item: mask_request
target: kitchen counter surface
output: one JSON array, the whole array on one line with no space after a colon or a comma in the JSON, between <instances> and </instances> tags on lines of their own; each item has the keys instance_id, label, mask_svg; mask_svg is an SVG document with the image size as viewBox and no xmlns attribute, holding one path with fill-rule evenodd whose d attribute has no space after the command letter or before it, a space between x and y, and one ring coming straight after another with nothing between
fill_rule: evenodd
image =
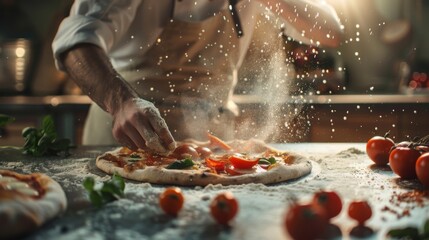
<instances>
[{"instance_id":1,"label":"kitchen counter surface","mask_svg":"<svg viewBox=\"0 0 429 240\"><path fill-rule=\"evenodd\" d=\"M418 104L423 103L429 103L429 94L335 94L333 95L313 95L293 96L285 97L285 99L268 99L273 102L277 103L291 103L324 104L371 104L414 103ZM59 95L57 96L14 96L0 97L0 110L12 108L41 106L56 107L88 106L92 101L86 95ZM235 95L233 98L237 104L243 104L262 103L266 101L261 96L245 95Z\"/></svg>"},{"instance_id":2,"label":"kitchen counter surface","mask_svg":"<svg viewBox=\"0 0 429 240\"><path fill-rule=\"evenodd\" d=\"M356 223L347 216L346 210L351 200L358 199L367 199L372 207L373 215L365 227L375 232L364 239L383 239L387 230L391 228L410 226L422 228L423 223L429 216L429 199L428 192L423 190L417 180L408 181L402 180L395 176L388 167L375 167L365 154L365 145L361 143L292 143L290 144L273 144L276 148L297 152L309 158L313 166L312 173L300 179L280 184L270 185L252 184L233 186L210 185L206 187L182 187L185 197L185 205L177 218L165 216L158 206L158 196L166 186L126 181L125 198L98 208L92 207L88 201L86 193L82 186L83 179L89 176L100 182L111 178L95 167L95 156L112 147L79 147L72 150L72 156L64 157L32 158L12 149L0 149L0 168L13 170L26 173L35 172L43 172L57 180L64 189L68 199L68 211L48 223L25 239L188 239L241 239L245 240L260 239L280 240L289 239L283 227L283 220L290 201L295 198L301 201L308 201L316 190L327 188L336 190L343 199L343 212L331 221L337 227L337 239L354 239L350 232L356 231ZM230 227L221 227L214 222L208 211L208 205L215 194L226 190L231 191L237 198L240 208L238 215L232 222Z\"/></svg>"}]
</instances>

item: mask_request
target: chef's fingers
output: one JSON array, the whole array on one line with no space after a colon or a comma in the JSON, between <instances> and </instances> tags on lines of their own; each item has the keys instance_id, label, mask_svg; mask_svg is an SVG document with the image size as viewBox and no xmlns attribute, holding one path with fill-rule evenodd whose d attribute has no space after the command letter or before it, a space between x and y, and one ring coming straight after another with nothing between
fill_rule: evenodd
<instances>
[{"instance_id":1,"label":"chef's fingers","mask_svg":"<svg viewBox=\"0 0 429 240\"><path fill-rule=\"evenodd\" d=\"M127 136L128 135L124 132L124 128L116 126L112 129L112 133L117 142L123 146L130 148L128 149L137 150L138 148L137 146L131 138Z\"/></svg>"},{"instance_id":2,"label":"chef's fingers","mask_svg":"<svg viewBox=\"0 0 429 240\"><path fill-rule=\"evenodd\" d=\"M145 145L149 148L159 153L164 153L168 152L166 148L162 145L159 137L154 131L148 119L142 119L139 124L136 128L138 132L145 141Z\"/></svg>"},{"instance_id":3,"label":"chef's fingers","mask_svg":"<svg viewBox=\"0 0 429 240\"><path fill-rule=\"evenodd\" d=\"M152 127L153 127L154 131L159 137L164 148L170 151L174 150L176 147L176 143L172 135L169 130L167 125L165 121L161 116L158 109L149 109L148 114L152 115L152 116L148 118Z\"/></svg>"},{"instance_id":4,"label":"chef's fingers","mask_svg":"<svg viewBox=\"0 0 429 240\"><path fill-rule=\"evenodd\" d=\"M147 145L147 142L144 136L142 136L137 128L133 126L129 126L126 130L126 132L128 136L138 148L144 149L147 147L151 148L151 147Z\"/></svg>"},{"instance_id":5,"label":"chef's fingers","mask_svg":"<svg viewBox=\"0 0 429 240\"><path fill-rule=\"evenodd\" d=\"M128 120L124 121L120 124L115 124L113 131L114 136L119 142L128 140L130 145L134 145L138 148L142 149L146 148L145 139L141 136L139 132L135 126L135 122Z\"/></svg>"}]
</instances>

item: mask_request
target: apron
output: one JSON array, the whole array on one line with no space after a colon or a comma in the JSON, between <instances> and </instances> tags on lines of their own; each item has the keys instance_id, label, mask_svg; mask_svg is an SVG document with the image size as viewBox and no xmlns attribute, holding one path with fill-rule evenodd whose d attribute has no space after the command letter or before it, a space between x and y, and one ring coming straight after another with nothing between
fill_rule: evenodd
<instances>
[{"instance_id":1,"label":"apron","mask_svg":"<svg viewBox=\"0 0 429 240\"><path fill-rule=\"evenodd\" d=\"M234 139L234 119L238 112L238 108L231 100L234 87L237 81L237 66L239 62L240 45L230 12L226 9L213 16L199 22L188 22L177 20L173 20L167 23L157 40L144 56L142 63L127 70L118 71L127 80L143 99L153 102L165 120L173 136L177 140L192 138L199 140L206 140L208 131L225 140ZM84 127L83 140L83 145L111 145L116 143L112 135L112 117L96 105L92 104Z\"/></svg>"}]
</instances>

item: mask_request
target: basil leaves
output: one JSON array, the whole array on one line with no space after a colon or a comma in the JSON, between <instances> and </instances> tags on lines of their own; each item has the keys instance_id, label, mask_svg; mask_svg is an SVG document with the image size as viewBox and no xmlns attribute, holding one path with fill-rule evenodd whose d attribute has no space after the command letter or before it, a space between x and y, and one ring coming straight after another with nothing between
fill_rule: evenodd
<instances>
[{"instance_id":1,"label":"basil leaves","mask_svg":"<svg viewBox=\"0 0 429 240\"><path fill-rule=\"evenodd\" d=\"M95 181L91 176L84 179L83 185L87 192L88 192L89 198L91 202L94 206L100 207L107 203L111 202L124 197L124 193L125 185L124 179L120 176L115 173L111 178L111 179L102 183L97 187Z\"/></svg>"},{"instance_id":2,"label":"basil leaves","mask_svg":"<svg viewBox=\"0 0 429 240\"><path fill-rule=\"evenodd\" d=\"M56 155L61 152L64 152L66 156L69 154L68 149L69 151L70 139L58 139L53 120L52 116L48 115L43 118L42 125L40 129L32 127L27 127L22 130L22 135L25 139L25 143L23 147L23 153L26 154L38 157L43 156L49 156Z\"/></svg>"}]
</instances>

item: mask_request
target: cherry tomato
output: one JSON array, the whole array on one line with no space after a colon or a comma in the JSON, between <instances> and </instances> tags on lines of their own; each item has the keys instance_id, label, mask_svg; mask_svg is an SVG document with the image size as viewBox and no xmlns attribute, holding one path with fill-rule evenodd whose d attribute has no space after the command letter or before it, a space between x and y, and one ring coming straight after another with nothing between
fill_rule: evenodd
<instances>
[{"instance_id":1,"label":"cherry tomato","mask_svg":"<svg viewBox=\"0 0 429 240\"><path fill-rule=\"evenodd\" d=\"M389 161L389 154L391 149L394 145L394 141L392 139L388 138L386 133L386 137L376 136L375 136L368 140L368 141L366 145L366 150L367 154L372 161L377 165L386 165Z\"/></svg>"},{"instance_id":2,"label":"cherry tomato","mask_svg":"<svg viewBox=\"0 0 429 240\"><path fill-rule=\"evenodd\" d=\"M291 206L286 214L284 225L290 236L294 239L316 239L322 237L328 225L329 221L326 212L322 207L317 204L298 204L296 203Z\"/></svg>"},{"instance_id":3,"label":"cherry tomato","mask_svg":"<svg viewBox=\"0 0 429 240\"><path fill-rule=\"evenodd\" d=\"M166 189L165 189L163 193L160 195L159 200L159 204L163 211L168 214L174 216L176 216L183 206L184 201L184 197L182 193L180 188L176 187L170 187Z\"/></svg>"},{"instance_id":4,"label":"cherry tomato","mask_svg":"<svg viewBox=\"0 0 429 240\"><path fill-rule=\"evenodd\" d=\"M372 210L370 205L369 205L367 201L363 200L354 200L356 201L352 201L349 205L348 211L348 215L353 219L357 221L359 225L364 225L364 224L367 220L371 218L372 214Z\"/></svg>"},{"instance_id":5,"label":"cherry tomato","mask_svg":"<svg viewBox=\"0 0 429 240\"><path fill-rule=\"evenodd\" d=\"M316 192L314 195L313 199L313 203L317 204L324 208L326 210L327 216L330 219L336 216L341 212L342 208L342 201L339 195L334 191L326 190L321 190L323 191Z\"/></svg>"},{"instance_id":6,"label":"cherry tomato","mask_svg":"<svg viewBox=\"0 0 429 240\"><path fill-rule=\"evenodd\" d=\"M427 187L429 187L429 153L424 153L417 159L416 166L416 173L417 177L422 184Z\"/></svg>"},{"instance_id":7,"label":"cherry tomato","mask_svg":"<svg viewBox=\"0 0 429 240\"><path fill-rule=\"evenodd\" d=\"M171 155L173 157L179 159L189 158L193 159L197 159L199 158L199 154L194 147L191 146L187 144L182 144L175 149Z\"/></svg>"},{"instance_id":8,"label":"cherry tomato","mask_svg":"<svg viewBox=\"0 0 429 240\"><path fill-rule=\"evenodd\" d=\"M420 155L420 152L412 148L406 147L397 147L390 152L389 160L390 166L393 172L399 176L404 179L412 179L416 178L416 162Z\"/></svg>"},{"instance_id":9,"label":"cherry tomato","mask_svg":"<svg viewBox=\"0 0 429 240\"><path fill-rule=\"evenodd\" d=\"M258 163L259 159L260 158L253 159L249 159L244 156L245 155L239 154L235 154L229 157L230 164L231 163L235 168L244 169L249 169L256 165Z\"/></svg>"},{"instance_id":10,"label":"cherry tomato","mask_svg":"<svg viewBox=\"0 0 429 240\"><path fill-rule=\"evenodd\" d=\"M209 148L205 147L199 146L194 149L198 152L198 153L201 159L202 157L203 159L210 156L211 154L212 156L212 152Z\"/></svg>"},{"instance_id":11,"label":"cherry tomato","mask_svg":"<svg viewBox=\"0 0 429 240\"><path fill-rule=\"evenodd\" d=\"M227 224L235 217L238 211L239 205L238 207L238 202L231 192L225 192L217 195L212 201L210 205L210 211L213 218L220 224L226 225Z\"/></svg>"}]
</instances>

